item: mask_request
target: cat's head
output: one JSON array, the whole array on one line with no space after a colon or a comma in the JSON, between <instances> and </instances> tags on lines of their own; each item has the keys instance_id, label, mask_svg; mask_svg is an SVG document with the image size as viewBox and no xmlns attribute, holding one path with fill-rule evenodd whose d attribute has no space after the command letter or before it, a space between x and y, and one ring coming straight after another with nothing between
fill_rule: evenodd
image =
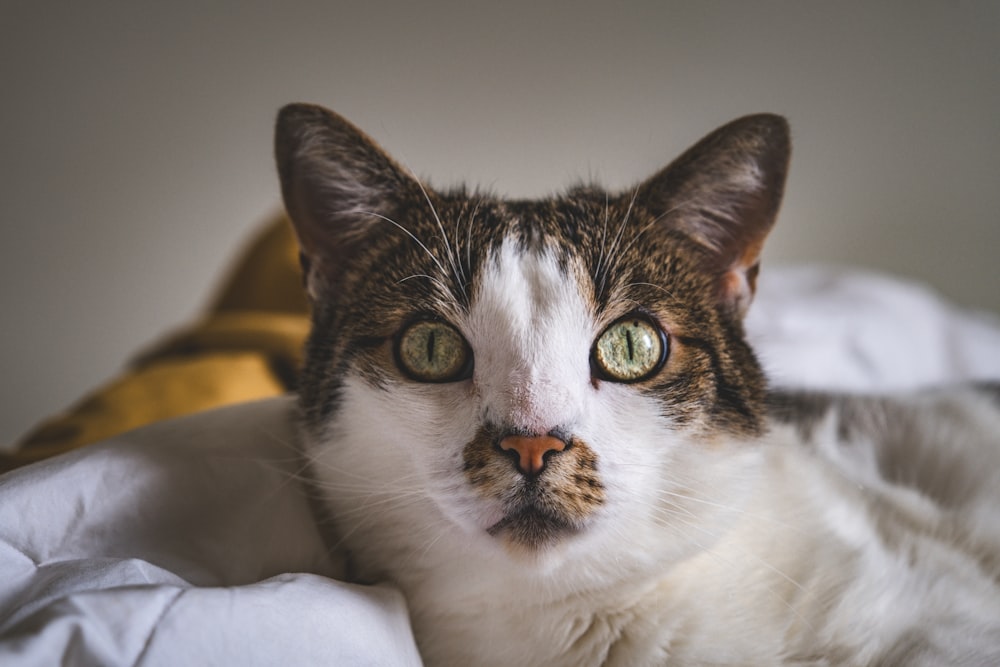
<instances>
[{"instance_id":1,"label":"cat's head","mask_svg":"<svg viewBox=\"0 0 1000 667\"><path fill-rule=\"evenodd\" d=\"M285 202L299 240L314 322L299 392L308 448L320 475L335 493L356 494L361 506L378 493L429 502L454 530L521 555L549 552L588 538L607 541L660 525L679 543L709 541L696 535L698 519L724 505L726 485L739 486L738 444L761 430L765 387L761 370L745 341L741 320L752 296L761 248L778 210L790 154L787 122L774 115L747 116L721 127L638 187L618 194L587 186L538 201L511 201L476 192L438 192L422 184L347 120L317 106L291 105L280 111L275 148Z\"/></svg>"}]
</instances>

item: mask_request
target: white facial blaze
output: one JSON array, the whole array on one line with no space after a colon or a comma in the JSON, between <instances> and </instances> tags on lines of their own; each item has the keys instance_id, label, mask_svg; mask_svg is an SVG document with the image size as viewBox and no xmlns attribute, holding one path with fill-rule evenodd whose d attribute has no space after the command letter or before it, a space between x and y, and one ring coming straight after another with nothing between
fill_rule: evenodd
<instances>
[{"instance_id":1,"label":"white facial blaze","mask_svg":"<svg viewBox=\"0 0 1000 667\"><path fill-rule=\"evenodd\" d=\"M560 269L557 259L551 254L518 250L512 242L507 242L486 262L473 302L467 326L469 341L477 356L474 379L485 419L499 425L541 434L575 423L580 419L585 401L584 393L589 386L589 352L594 334L594 318L583 298L577 280Z\"/></svg>"}]
</instances>

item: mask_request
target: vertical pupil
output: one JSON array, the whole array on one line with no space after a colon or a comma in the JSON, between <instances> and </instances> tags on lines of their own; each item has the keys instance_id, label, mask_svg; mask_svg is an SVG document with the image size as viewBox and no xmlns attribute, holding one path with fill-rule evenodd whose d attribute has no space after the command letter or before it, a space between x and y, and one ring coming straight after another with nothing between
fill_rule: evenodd
<instances>
[{"instance_id":1,"label":"vertical pupil","mask_svg":"<svg viewBox=\"0 0 1000 667\"><path fill-rule=\"evenodd\" d=\"M436 332L433 330L429 332L427 340L427 361L430 362L433 360L433 356L435 341Z\"/></svg>"},{"instance_id":2,"label":"vertical pupil","mask_svg":"<svg viewBox=\"0 0 1000 667\"><path fill-rule=\"evenodd\" d=\"M625 333L628 350L629 361L634 361L634 344L631 332L629 329L626 329Z\"/></svg>"}]
</instances>

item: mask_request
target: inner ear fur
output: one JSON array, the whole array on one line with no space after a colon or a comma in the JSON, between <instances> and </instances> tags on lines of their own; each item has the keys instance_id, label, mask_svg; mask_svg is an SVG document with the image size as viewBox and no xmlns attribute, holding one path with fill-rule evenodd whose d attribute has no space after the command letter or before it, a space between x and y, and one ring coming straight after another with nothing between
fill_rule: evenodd
<instances>
[{"instance_id":1,"label":"inner ear fur","mask_svg":"<svg viewBox=\"0 0 1000 667\"><path fill-rule=\"evenodd\" d=\"M716 275L720 301L724 307L740 317L744 314L753 296L762 248L779 210L787 174L791 148L788 123L783 117L772 114L757 114L739 118L713 131L640 186L636 198L668 228L680 231L705 249L708 262L706 269Z\"/></svg>"}]
</instances>

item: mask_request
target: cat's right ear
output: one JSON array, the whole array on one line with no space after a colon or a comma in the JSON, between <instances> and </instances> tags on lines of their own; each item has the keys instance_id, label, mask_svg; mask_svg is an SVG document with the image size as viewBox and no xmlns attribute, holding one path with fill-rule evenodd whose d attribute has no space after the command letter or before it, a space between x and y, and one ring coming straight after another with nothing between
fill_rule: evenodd
<instances>
[{"instance_id":1,"label":"cat's right ear","mask_svg":"<svg viewBox=\"0 0 1000 667\"><path fill-rule=\"evenodd\" d=\"M285 207L291 219L300 247L304 279L311 298L315 299L325 286L336 282L336 277L371 228L383 225L386 218L394 218L403 200L419 185L362 131L340 116L320 106L305 104L289 104L279 111L275 131L275 155Z\"/></svg>"}]
</instances>

